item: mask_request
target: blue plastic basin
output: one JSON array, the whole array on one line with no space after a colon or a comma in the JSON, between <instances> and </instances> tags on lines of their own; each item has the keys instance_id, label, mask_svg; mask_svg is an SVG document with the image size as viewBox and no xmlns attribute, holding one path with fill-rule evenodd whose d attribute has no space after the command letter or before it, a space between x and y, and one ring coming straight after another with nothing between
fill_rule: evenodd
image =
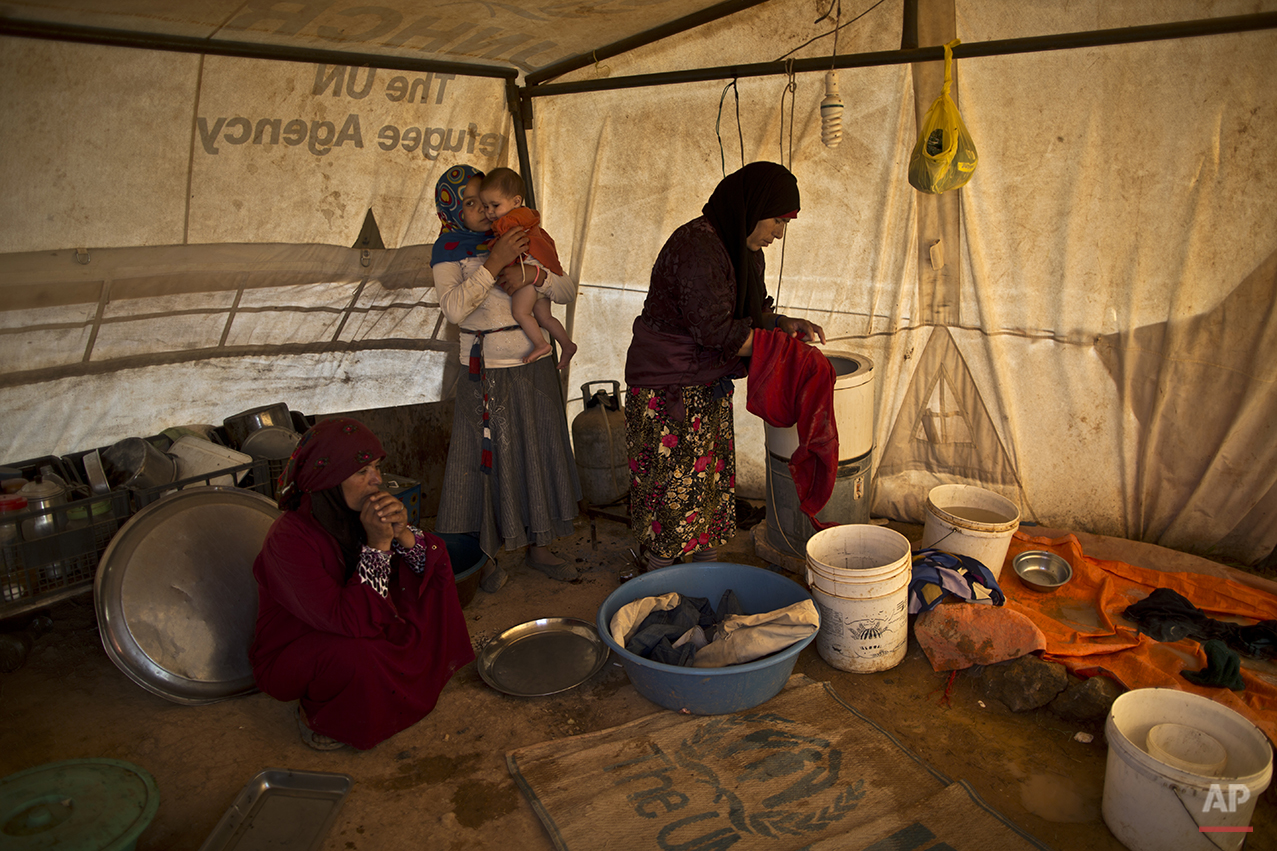
<instances>
[{"instance_id":1,"label":"blue plastic basin","mask_svg":"<svg viewBox=\"0 0 1277 851\"><path fill-rule=\"evenodd\" d=\"M464 608L471 602L478 588L481 577L479 573L488 560L488 556L481 550L477 536L466 533L444 533L434 532L435 535L443 540L447 548L452 566L460 604Z\"/></svg>"},{"instance_id":2,"label":"blue plastic basin","mask_svg":"<svg viewBox=\"0 0 1277 851\"><path fill-rule=\"evenodd\" d=\"M731 563L690 563L659 569L628 581L607 597L598 612L596 625L600 635L622 664L634 688L645 698L665 708L700 715L724 714L748 709L765 702L781 691L790 675L800 652L815 639L816 633L769 657L742 664L719 668L690 668L655 662L625 650L612 639L609 623L622 606L635 600L674 591L687 596L708 598L711 606L716 606L725 590L733 589L745 613L759 614L812 599L807 590L789 578L766 569Z\"/></svg>"}]
</instances>

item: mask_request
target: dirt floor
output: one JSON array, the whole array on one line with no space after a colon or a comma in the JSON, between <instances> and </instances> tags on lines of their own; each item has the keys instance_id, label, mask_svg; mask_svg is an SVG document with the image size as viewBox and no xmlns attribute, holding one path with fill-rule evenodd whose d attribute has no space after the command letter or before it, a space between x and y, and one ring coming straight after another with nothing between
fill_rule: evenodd
<instances>
[{"instance_id":1,"label":"dirt floor","mask_svg":"<svg viewBox=\"0 0 1277 851\"><path fill-rule=\"evenodd\" d=\"M205 706L175 705L138 687L115 667L102 649L91 598L84 596L56 605L35 621L18 625L33 644L22 668L0 677L0 776L55 760L108 757L142 766L156 778L160 795L159 811L136 845L140 851L198 849L248 781L265 768L347 773L355 781L322 846L329 851L413 848L444 849L551 849L551 840L506 770L505 754L518 747L612 727L663 710L637 695L620 666L611 660L600 673L575 690L540 698L513 698L491 689L470 664L449 683L432 715L370 751L315 752L300 742L292 708L259 693ZM934 672L912 638L905 661L889 671L867 675L841 672L822 661L813 642L801 655L794 672L832 684L840 696L889 732L927 764L951 778L967 781L989 805L1046 845L1058 849L1121 849L1099 815L1107 755L1102 725L1068 725L1044 709L1016 715L984 692L984 677L970 670L954 676ZM540 617L567 616L593 622L600 604L617 585L619 568L630 559L627 528L604 518L595 522L596 544L587 518L580 519L574 536L555 547L583 570L575 584L558 583L522 566L516 553L503 559L512 580L497 594L479 592L465 612L476 649L511 626ZM1277 848L1277 808L1271 789L1258 802L1247 849ZM740 532L721 560L760 565L750 533ZM1131 551L1164 561L1165 551L1140 545ZM916 542L922 528L891 524ZM1074 740L1078 732L1094 737L1088 744Z\"/></svg>"}]
</instances>

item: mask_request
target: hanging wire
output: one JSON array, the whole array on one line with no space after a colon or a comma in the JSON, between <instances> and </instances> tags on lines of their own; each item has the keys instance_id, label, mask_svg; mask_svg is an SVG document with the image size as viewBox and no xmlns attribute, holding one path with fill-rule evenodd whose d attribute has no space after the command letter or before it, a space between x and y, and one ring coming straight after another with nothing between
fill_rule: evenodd
<instances>
[{"instance_id":1,"label":"hanging wire","mask_svg":"<svg viewBox=\"0 0 1277 851\"><path fill-rule=\"evenodd\" d=\"M789 129L788 166L792 171L793 159L793 138L794 104L796 89L796 80L793 68L794 59L788 59L786 63L786 73L788 81L782 92L780 104L780 122L779 135L780 163L786 166L785 127L785 103L787 95L790 101L789 112Z\"/></svg>"},{"instance_id":2,"label":"hanging wire","mask_svg":"<svg viewBox=\"0 0 1277 851\"><path fill-rule=\"evenodd\" d=\"M807 46L823 38L833 35L836 37L838 31L851 25L881 5L886 0L878 0L878 2L844 24L838 25L832 31L816 36L812 38L778 58L774 61L780 61L792 55ZM828 17L830 13L828 12L817 21L818 22ZM832 12L835 4L831 3L830 11Z\"/></svg>"},{"instance_id":3,"label":"hanging wire","mask_svg":"<svg viewBox=\"0 0 1277 851\"><path fill-rule=\"evenodd\" d=\"M789 112L788 169L793 170L793 131L795 106L796 78L793 69L794 59L786 60L787 85L782 92L780 110L780 154L781 164L785 166L786 156L784 124L785 126L785 99L788 94L790 103ZM780 294L783 283L783 274L786 242L788 229L787 226L781 240L782 244L775 299L774 303L778 309L780 302Z\"/></svg>"},{"instance_id":4,"label":"hanging wire","mask_svg":"<svg viewBox=\"0 0 1277 851\"><path fill-rule=\"evenodd\" d=\"M841 15L841 0L835 0L835 5L837 9L835 20L834 32L834 39L833 50L831 56L831 70L835 69L838 46L838 34L841 27L840 23Z\"/></svg>"},{"instance_id":5,"label":"hanging wire","mask_svg":"<svg viewBox=\"0 0 1277 851\"><path fill-rule=\"evenodd\" d=\"M737 86L737 81L734 79L725 86L720 97L720 102L716 126L716 135L719 140L721 169L724 177L726 177L725 156L721 131L721 122L723 105L728 89L734 90L736 117L740 147L741 168L745 165L744 158L743 133L740 116L739 92Z\"/></svg>"}]
</instances>

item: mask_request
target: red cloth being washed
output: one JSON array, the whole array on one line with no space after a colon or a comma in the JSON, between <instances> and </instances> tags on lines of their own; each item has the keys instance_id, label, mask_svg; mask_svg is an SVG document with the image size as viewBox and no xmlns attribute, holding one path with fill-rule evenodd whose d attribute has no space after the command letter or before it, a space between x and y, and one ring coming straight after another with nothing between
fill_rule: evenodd
<instances>
[{"instance_id":1,"label":"red cloth being washed","mask_svg":"<svg viewBox=\"0 0 1277 851\"><path fill-rule=\"evenodd\" d=\"M355 575L346 580L344 560L338 541L313 518L307 493L296 510L287 511L274 522L253 567L259 590L259 612L250 657L256 682L262 691L281 701L301 700L311 730L365 750L421 720L434 708L441 690L456 670L475 659L459 602L446 546L437 536L424 534L430 557L422 575L415 574L397 554L392 558L390 592L385 599Z\"/></svg>"},{"instance_id":2,"label":"red cloth being washed","mask_svg":"<svg viewBox=\"0 0 1277 851\"><path fill-rule=\"evenodd\" d=\"M541 218L535 210L527 207L517 207L492 224L492 230L499 237L515 227L525 228L530 241L527 253L550 272L556 275L564 275L557 253L557 249L553 240L540 225Z\"/></svg>"},{"instance_id":3,"label":"red cloth being washed","mask_svg":"<svg viewBox=\"0 0 1277 851\"><path fill-rule=\"evenodd\" d=\"M827 503L833 491L838 467L838 436L833 404L833 389L836 378L835 368L821 351L778 330L757 329L754 333L748 375L747 410L763 419L767 424L780 428L797 427L799 443L788 462L801 508L817 530L838 524L821 523L815 516Z\"/></svg>"}]
</instances>

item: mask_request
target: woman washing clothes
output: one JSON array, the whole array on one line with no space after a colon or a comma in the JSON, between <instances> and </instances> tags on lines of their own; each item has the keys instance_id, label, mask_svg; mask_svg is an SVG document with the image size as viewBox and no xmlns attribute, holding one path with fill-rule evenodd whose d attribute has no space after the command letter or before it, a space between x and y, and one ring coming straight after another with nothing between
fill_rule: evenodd
<instances>
[{"instance_id":1,"label":"woman washing clothes","mask_svg":"<svg viewBox=\"0 0 1277 851\"><path fill-rule=\"evenodd\" d=\"M284 472L277 503L284 512L272 525L253 567L260 595L256 631L249 655L260 690L282 701L298 700L297 721L304 742L317 749L330 750L349 745L365 750L423 719L434 707L441 691L454 672L474 658L444 542L409 525L403 503L382 489L380 465L385 453L375 434L349 417L321 420L303 435Z\"/></svg>"},{"instance_id":2,"label":"woman washing clothes","mask_svg":"<svg viewBox=\"0 0 1277 851\"><path fill-rule=\"evenodd\" d=\"M732 379L746 375L745 357L752 353L754 329L778 329L794 339L824 342L824 330L808 321L774 314L763 279L765 265L762 249L784 235L786 224L797 216L800 205L797 181L787 169L775 163L755 162L722 179L702 209L702 215L677 229L666 242L654 264L643 310L635 321L626 366L627 443L631 469L630 524L652 570L689 554L695 561L715 561L718 549L735 534L735 471Z\"/></svg>"},{"instance_id":3,"label":"woman washing clothes","mask_svg":"<svg viewBox=\"0 0 1277 851\"><path fill-rule=\"evenodd\" d=\"M498 552L526 547L525 564L557 580L570 581L578 572L548 549L555 539L572 533L581 494L558 376L551 352L526 365L523 360L536 347L513 318L510 294L527 285L557 303L568 303L576 297L576 282L532 264L509 266L530 247L526 229L514 228L494 240L478 193L484 174L466 165L445 172L436 185L436 206L443 226L432 250L432 274L444 317L460 328L460 360L467 368L457 386L455 413L436 527L437 532L478 534L480 546L495 566ZM507 578L500 566L484 577L480 586L490 592L498 590Z\"/></svg>"}]
</instances>

